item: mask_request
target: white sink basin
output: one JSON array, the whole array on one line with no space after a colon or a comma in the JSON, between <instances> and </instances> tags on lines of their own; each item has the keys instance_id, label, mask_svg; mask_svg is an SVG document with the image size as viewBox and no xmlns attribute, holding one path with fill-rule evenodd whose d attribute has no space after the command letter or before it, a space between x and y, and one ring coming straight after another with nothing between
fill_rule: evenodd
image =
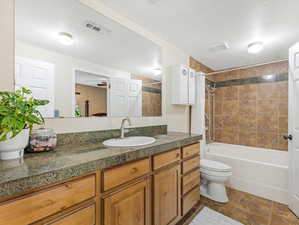
<instances>
[{"instance_id":1,"label":"white sink basin","mask_svg":"<svg viewBox=\"0 0 299 225\"><path fill-rule=\"evenodd\" d=\"M155 138L142 136L133 136L131 137L127 137L123 139L110 139L103 142L104 145L112 147L129 147L146 145L154 143L156 140Z\"/></svg>"}]
</instances>

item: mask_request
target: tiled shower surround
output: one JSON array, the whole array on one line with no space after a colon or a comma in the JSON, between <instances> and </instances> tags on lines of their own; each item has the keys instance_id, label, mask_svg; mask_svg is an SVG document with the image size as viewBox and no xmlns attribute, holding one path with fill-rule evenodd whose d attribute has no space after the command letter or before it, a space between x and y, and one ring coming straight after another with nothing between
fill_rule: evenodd
<instances>
[{"instance_id":1,"label":"tiled shower surround","mask_svg":"<svg viewBox=\"0 0 299 225\"><path fill-rule=\"evenodd\" d=\"M284 140L283 135L287 135L288 130L288 61L274 63L261 66L257 66L245 69L212 75L206 78L216 84L216 89L214 97L206 98L212 106L212 118L213 124L212 139L217 142L257 147L287 151L288 149L288 142ZM208 106L205 111L208 115Z\"/></svg>"},{"instance_id":2,"label":"tiled shower surround","mask_svg":"<svg viewBox=\"0 0 299 225\"><path fill-rule=\"evenodd\" d=\"M162 87L160 82L159 81L144 77L145 76L132 75L131 77L132 79L141 80L143 81L142 88L142 116L152 116L150 117L157 116L161 116L162 114L162 105L161 107L162 101Z\"/></svg>"}]
</instances>

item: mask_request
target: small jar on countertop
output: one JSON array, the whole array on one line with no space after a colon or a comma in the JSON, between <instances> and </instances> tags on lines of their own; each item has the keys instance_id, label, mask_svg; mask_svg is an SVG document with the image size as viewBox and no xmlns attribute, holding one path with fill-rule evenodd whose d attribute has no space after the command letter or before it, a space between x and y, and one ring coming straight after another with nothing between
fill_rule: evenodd
<instances>
[{"instance_id":1,"label":"small jar on countertop","mask_svg":"<svg viewBox=\"0 0 299 225\"><path fill-rule=\"evenodd\" d=\"M48 152L54 150L55 146L56 148L57 140L57 136L53 129L40 128L40 129L33 129L30 135L28 148L27 146L26 151L31 153Z\"/></svg>"}]
</instances>

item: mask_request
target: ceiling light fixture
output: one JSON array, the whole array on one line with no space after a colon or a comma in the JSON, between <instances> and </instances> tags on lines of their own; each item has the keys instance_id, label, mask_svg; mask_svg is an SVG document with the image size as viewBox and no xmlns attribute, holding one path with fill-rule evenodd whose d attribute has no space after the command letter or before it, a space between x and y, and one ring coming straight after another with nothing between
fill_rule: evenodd
<instances>
[{"instance_id":1,"label":"ceiling light fixture","mask_svg":"<svg viewBox=\"0 0 299 225\"><path fill-rule=\"evenodd\" d=\"M162 69L160 68L157 68L153 69L154 76L155 74L157 76L162 74Z\"/></svg>"},{"instance_id":2,"label":"ceiling light fixture","mask_svg":"<svg viewBox=\"0 0 299 225\"><path fill-rule=\"evenodd\" d=\"M66 45L68 46L73 44L74 40L73 41L73 36L71 34L63 32L59 33L58 39L61 44Z\"/></svg>"},{"instance_id":3,"label":"ceiling light fixture","mask_svg":"<svg viewBox=\"0 0 299 225\"><path fill-rule=\"evenodd\" d=\"M248 46L248 52L252 54L255 54L261 52L264 47L264 46L263 42L253 42L252 44L251 42Z\"/></svg>"}]
</instances>

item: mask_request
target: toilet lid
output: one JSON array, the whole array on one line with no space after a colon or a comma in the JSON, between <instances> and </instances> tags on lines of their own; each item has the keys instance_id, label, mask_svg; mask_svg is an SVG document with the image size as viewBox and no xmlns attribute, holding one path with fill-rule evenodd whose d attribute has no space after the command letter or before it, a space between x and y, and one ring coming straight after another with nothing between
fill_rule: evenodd
<instances>
[{"instance_id":1,"label":"toilet lid","mask_svg":"<svg viewBox=\"0 0 299 225\"><path fill-rule=\"evenodd\" d=\"M200 162L200 164L201 168L209 170L218 171L224 172L225 171L231 171L231 167L223 163L215 161L204 159L203 158Z\"/></svg>"}]
</instances>

